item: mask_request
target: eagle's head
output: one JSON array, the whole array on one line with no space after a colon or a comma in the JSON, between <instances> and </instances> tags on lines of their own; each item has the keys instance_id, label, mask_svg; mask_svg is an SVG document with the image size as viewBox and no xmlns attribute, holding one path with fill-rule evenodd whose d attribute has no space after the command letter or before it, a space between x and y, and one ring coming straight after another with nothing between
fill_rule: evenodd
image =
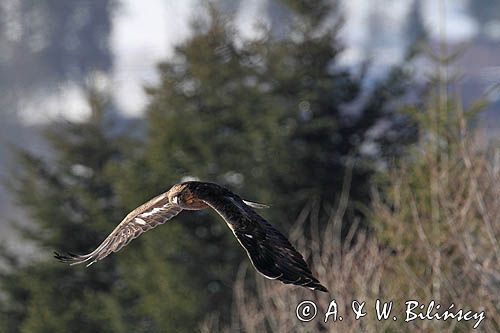
<instances>
[{"instance_id":1,"label":"eagle's head","mask_svg":"<svg viewBox=\"0 0 500 333\"><path fill-rule=\"evenodd\" d=\"M209 206L205 202L199 199L195 196L190 188L190 182L186 182L188 183L183 183L174 185L168 192L168 199L170 203L177 205L186 210L198 210L207 208Z\"/></svg>"}]
</instances>

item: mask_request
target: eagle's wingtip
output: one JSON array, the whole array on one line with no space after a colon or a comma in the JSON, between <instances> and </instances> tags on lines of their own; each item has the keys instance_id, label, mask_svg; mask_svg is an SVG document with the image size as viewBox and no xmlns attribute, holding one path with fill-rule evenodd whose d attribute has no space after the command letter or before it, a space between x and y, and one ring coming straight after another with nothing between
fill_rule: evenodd
<instances>
[{"instance_id":1,"label":"eagle's wingtip","mask_svg":"<svg viewBox=\"0 0 500 333\"><path fill-rule=\"evenodd\" d=\"M53 254L54 254L53 257L58 260L61 261L66 257L67 256L65 256L61 254L56 251L54 251Z\"/></svg>"},{"instance_id":2,"label":"eagle's wingtip","mask_svg":"<svg viewBox=\"0 0 500 333\"><path fill-rule=\"evenodd\" d=\"M54 252L54 258L61 262L66 263L69 259L70 261L70 257L68 255L64 255L59 253L55 251Z\"/></svg>"},{"instance_id":3,"label":"eagle's wingtip","mask_svg":"<svg viewBox=\"0 0 500 333\"><path fill-rule=\"evenodd\" d=\"M72 265L76 263L79 263L78 256L72 253L62 254L61 254L56 251L54 251L54 258L60 262Z\"/></svg>"}]
</instances>

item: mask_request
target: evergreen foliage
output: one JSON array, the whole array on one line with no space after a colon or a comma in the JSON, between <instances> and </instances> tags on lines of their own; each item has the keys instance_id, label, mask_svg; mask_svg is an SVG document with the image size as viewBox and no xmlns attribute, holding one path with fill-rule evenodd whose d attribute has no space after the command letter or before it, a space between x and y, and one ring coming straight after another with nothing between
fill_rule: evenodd
<instances>
[{"instance_id":1,"label":"evergreen foliage","mask_svg":"<svg viewBox=\"0 0 500 333\"><path fill-rule=\"evenodd\" d=\"M16 176L9 182L19 202L29 213L35 224L20 230L26 242L31 241L43 254L53 250L87 252L109 229L111 221L119 221L122 211L115 203L113 190L106 174L106 167L109 162L119 157L120 147L116 141L105 134L112 127L106 119L105 98L92 88L88 95L89 103L92 108L92 114L88 122L79 124L61 122L53 125L44 135L55 151L54 161L50 164L34 154L22 151L18 153L19 169L15 171ZM64 266L51 259L24 265L11 256L10 265L1 276L2 293L1 312L1 332L66 332L70 331L89 332L103 331L124 332L119 299L109 297L121 283L114 258L110 258L109 263L87 270L75 269Z\"/></svg>"},{"instance_id":2,"label":"evergreen foliage","mask_svg":"<svg viewBox=\"0 0 500 333\"><path fill-rule=\"evenodd\" d=\"M372 90L364 90L365 79L334 63L342 49L337 37L339 25L328 26L330 15L325 1L322 6L309 6L309 2L289 1L291 9L296 10L290 18L289 33L273 40L264 28L261 37L250 41L240 40L229 21L211 8L209 21L197 21L194 36L177 48L174 58L159 65L161 84L147 88L151 101L146 111L148 130L142 153L117 168L117 186L121 201L131 208L168 188L171 184L192 177L224 184L247 199L271 204L273 209L260 212L285 233L304 206L314 201L322 203L322 209L330 209L338 198L348 163L353 165L352 201L358 204L368 204L368 184L378 159L362 154L362 146L369 142L375 145L383 141L379 156L393 156L408 138L401 135L408 133L391 126L404 120L393 113L392 104L405 92L407 76L400 68L395 68L385 80L372 83ZM178 273L184 273L182 281L192 288L188 295L198 298L196 313L201 316L209 310L229 313L231 290L238 263L246 259L244 252L222 221L214 213L203 211L182 214L169 226L145 236L159 261L158 267L168 261L172 272L164 277L168 281L179 281ZM373 136L370 131L382 121L386 122L388 135ZM350 207L351 218L356 212Z\"/></svg>"}]
</instances>

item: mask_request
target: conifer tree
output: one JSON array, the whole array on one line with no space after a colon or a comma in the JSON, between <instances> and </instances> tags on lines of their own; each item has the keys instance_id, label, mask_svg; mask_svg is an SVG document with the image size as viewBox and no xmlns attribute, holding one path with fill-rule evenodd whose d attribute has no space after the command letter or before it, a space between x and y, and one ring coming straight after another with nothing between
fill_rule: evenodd
<instances>
[{"instance_id":1,"label":"conifer tree","mask_svg":"<svg viewBox=\"0 0 500 333\"><path fill-rule=\"evenodd\" d=\"M107 134L112 127L109 107L104 96L95 89L90 89L88 95L91 114L88 120L82 123L58 122L50 126L44 135L52 148L53 154L51 163L32 152L17 151L19 167L9 183L17 198L18 204L26 209L34 224L21 229L24 241L32 243L43 255L40 261L21 264L13 253L3 253L2 261L8 264L0 277L1 311L0 332L126 332L122 319L122 310L118 299L109 295L119 291L121 280L113 257L104 265L97 265L91 269L71 268L59 263L48 255L53 250L85 253L96 244L96 240L100 239L120 217L122 210L116 205L114 192L106 174L106 169L109 162L118 158L122 147L116 139Z\"/></svg>"},{"instance_id":2,"label":"conifer tree","mask_svg":"<svg viewBox=\"0 0 500 333\"><path fill-rule=\"evenodd\" d=\"M498 221L498 160L493 156L498 155L498 144L493 141L489 148L479 145L475 136L474 119L478 112L487 105L485 98L478 98L465 108L462 104L457 82L457 75L447 74L449 63L456 59L461 53L447 51L443 41L439 53L431 53L436 68L421 99L422 102L406 110L414 119L418 126L419 140L409 148L402 158L397 160L380 179L380 190L373 201L373 223L375 234L382 246L393 252L387 262L388 268L385 278L393 281L385 292L391 293L402 299L433 300L444 308L446 304L454 304L455 308L479 309L495 314L498 302L498 294L494 290L494 277L499 267L491 264L500 262L500 255L497 239L500 232ZM470 330L471 324L441 322L429 327L433 331L453 330L462 331ZM482 323L484 331L498 331L499 318L494 314L490 321Z\"/></svg>"},{"instance_id":3,"label":"conifer tree","mask_svg":"<svg viewBox=\"0 0 500 333\"><path fill-rule=\"evenodd\" d=\"M285 233L303 207L313 201L325 203L327 210L337 199L349 160L354 160L352 194L354 202L368 203L368 182L374 170L374 159L363 155L361 147L369 141L376 145L378 140L387 142L386 151L404 144L397 130L392 130L392 142L384 136L370 136L370 130L382 120L392 125L394 115L390 106L405 90L406 74L399 69L393 70L385 81L374 82L371 91L363 91L364 77L353 75L347 68L340 68L334 64L342 48L337 38L339 23L329 27L330 17L337 12L325 1L308 2L287 1L290 11L288 34L274 39L265 28L260 37L251 41L240 40L231 22L211 8L208 22L201 20L195 24L193 36L177 47L174 57L160 64L161 83L149 88L150 102L146 110L147 130L143 152L116 168L118 192L122 201L130 208L169 188L171 184L193 177L226 185L245 198L271 204L273 209L260 212ZM163 279L152 284L182 287L187 298L197 298L197 308L189 308L197 320L210 311L229 313L233 283L237 266L246 256L224 223L212 212L202 211L180 214L176 219L151 235L145 235L144 250L130 265L146 259L152 264L148 279ZM178 305L187 313L184 299L170 298L167 290L152 289L141 292L144 301L158 299L155 309L163 315ZM159 315L157 320L167 320ZM158 301L168 298L169 302Z\"/></svg>"}]
</instances>

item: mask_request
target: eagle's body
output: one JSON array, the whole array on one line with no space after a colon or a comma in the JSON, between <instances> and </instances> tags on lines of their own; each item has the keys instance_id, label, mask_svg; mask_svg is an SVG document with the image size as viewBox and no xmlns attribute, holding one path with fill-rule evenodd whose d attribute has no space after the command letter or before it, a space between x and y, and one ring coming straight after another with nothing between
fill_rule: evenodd
<instances>
[{"instance_id":1,"label":"eagle's body","mask_svg":"<svg viewBox=\"0 0 500 333\"><path fill-rule=\"evenodd\" d=\"M124 219L100 245L92 252L86 255L73 255L63 256L56 253L56 258L60 260L71 264L88 263L88 265L103 259L111 253L117 251L144 232L164 223L178 214L181 210L198 210L208 208L214 209L226 222L240 243L244 247L254 266L261 274L270 279L276 279L288 284L300 285L315 290L328 291L312 274L301 254L297 252L284 236L250 207L262 209L265 205L244 201L237 195L225 188L213 183L192 181L174 185L170 190L150 200L129 213Z\"/></svg>"}]
</instances>

